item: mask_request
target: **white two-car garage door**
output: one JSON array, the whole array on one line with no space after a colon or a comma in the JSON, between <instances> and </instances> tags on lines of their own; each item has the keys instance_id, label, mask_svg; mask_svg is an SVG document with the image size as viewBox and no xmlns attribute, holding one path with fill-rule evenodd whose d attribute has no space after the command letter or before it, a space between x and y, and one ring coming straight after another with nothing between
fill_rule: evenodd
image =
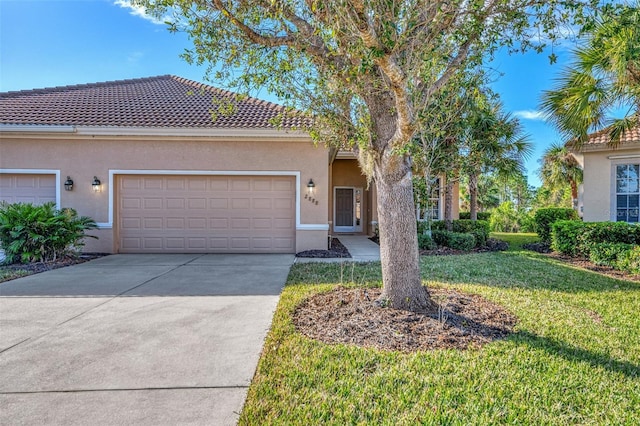
<instances>
[{"instance_id":1,"label":"white two-car garage door","mask_svg":"<svg viewBox=\"0 0 640 426\"><path fill-rule=\"evenodd\" d=\"M5 201L9 203L16 203L20 202L24 203L41 204L48 202L56 202L56 175L52 174L0 174L0 201Z\"/></svg>"},{"instance_id":2,"label":"white two-car garage door","mask_svg":"<svg viewBox=\"0 0 640 426\"><path fill-rule=\"evenodd\" d=\"M291 176L228 176L128 175L118 176L117 218L119 253L294 253L295 247L295 178Z\"/></svg>"}]
</instances>

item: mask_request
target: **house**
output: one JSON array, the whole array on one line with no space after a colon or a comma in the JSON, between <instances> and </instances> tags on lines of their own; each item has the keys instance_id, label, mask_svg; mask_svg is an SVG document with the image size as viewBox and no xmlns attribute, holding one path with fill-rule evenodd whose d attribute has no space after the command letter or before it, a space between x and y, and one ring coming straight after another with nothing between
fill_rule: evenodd
<instances>
[{"instance_id":1,"label":"house","mask_svg":"<svg viewBox=\"0 0 640 426\"><path fill-rule=\"evenodd\" d=\"M580 150L575 150L573 154L583 168L583 182L579 198L579 208L585 221L590 222L613 221L623 221L633 223L639 223L640 193L640 126L622 135L620 145L614 149L608 146L608 134L607 129L591 134Z\"/></svg>"},{"instance_id":2,"label":"house","mask_svg":"<svg viewBox=\"0 0 640 426\"><path fill-rule=\"evenodd\" d=\"M178 253L182 252L291 253L312 249L326 249L328 235L344 233L371 234L377 222L375 186L368 185L353 154L315 145L307 133L298 130L306 118L300 114L284 114L286 109L279 105L249 97L238 97L233 93L175 76L167 76L2 93L0 99L0 200L11 202L56 202L59 207L70 207L98 222L97 240L88 239L85 251L114 253Z\"/></svg>"}]
</instances>

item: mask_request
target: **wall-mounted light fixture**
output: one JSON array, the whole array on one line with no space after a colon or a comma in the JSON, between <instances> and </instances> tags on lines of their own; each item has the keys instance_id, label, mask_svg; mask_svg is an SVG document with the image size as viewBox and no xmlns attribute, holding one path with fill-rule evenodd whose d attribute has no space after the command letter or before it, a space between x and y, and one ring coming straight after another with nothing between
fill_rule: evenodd
<instances>
[{"instance_id":1,"label":"wall-mounted light fixture","mask_svg":"<svg viewBox=\"0 0 640 426\"><path fill-rule=\"evenodd\" d=\"M315 184L311 178L307 184L308 192L309 194L313 194L314 188L315 188Z\"/></svg>"},{"instance_id":2,"label":"wall-mounted light fixture","mask_svg":"<svg viewBox=\"0 0 640 426\"><path fill-rule=\"evenodd\" d=\"M91 185L95 193L96 192L100 192L101 190L101 182L95 175Z\"/></svg>"},{"instance_id":3,"label":"wall-mounted light fixture","mask_svg":"<svg viewBox=\"0 0 640 426\"><path fill-rule=\"evenodd\" d=\"M64 186L66 191L72 191L73 189L74 183L70 176L67 176L67 178L65 182L64 181Z\"/></svg>"}]
</instances>

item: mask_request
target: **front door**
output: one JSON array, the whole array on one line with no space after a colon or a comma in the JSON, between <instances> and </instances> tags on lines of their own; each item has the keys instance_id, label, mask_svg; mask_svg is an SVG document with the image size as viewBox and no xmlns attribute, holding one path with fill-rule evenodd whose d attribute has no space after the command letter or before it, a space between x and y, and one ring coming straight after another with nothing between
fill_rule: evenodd
<instances>
[{"instance_id":1,"label":"front door","mask_svg":"<svg viewBox=\"0 0 640 426\"><path fill-rule=\"evenodd\" d=\"M350 187L336 187L334 190L334 232L362 232L362 189Z\"/></svg>"}]
</instances>

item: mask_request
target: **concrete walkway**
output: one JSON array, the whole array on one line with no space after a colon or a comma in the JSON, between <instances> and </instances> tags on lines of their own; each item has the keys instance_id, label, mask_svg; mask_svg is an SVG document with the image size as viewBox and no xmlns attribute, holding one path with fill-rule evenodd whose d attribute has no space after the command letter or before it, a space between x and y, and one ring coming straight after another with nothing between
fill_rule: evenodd
<instances>
[{"instance_id":1,"label":"concrete walkway","mask_svg":"<svg viewBox=\"0 0 640 426\"><path fill-rule=\"evenodd\" d=\"M353 258L296 258L295 263L312 263L355 262L365 262L380 261L380 249L378 245L370 240L368 236L364 235L340 235L335 237L339 239L342 244L348 249L352 257Z\"/></svg>"},{"instance_id":2,"label":"concrete walkway","mask_svg":"<svg viewBox=\"0 0 640 426\"><path fill-rule=\"evenodd\" d=\"M293 260L293 255L113 255L83 264L47 272L0 284L0 424L45 424L49 425L124 424L149 425L189 424L202 425L232 425L237 422L282 288Z\"/></svg>"}]
</instances>

